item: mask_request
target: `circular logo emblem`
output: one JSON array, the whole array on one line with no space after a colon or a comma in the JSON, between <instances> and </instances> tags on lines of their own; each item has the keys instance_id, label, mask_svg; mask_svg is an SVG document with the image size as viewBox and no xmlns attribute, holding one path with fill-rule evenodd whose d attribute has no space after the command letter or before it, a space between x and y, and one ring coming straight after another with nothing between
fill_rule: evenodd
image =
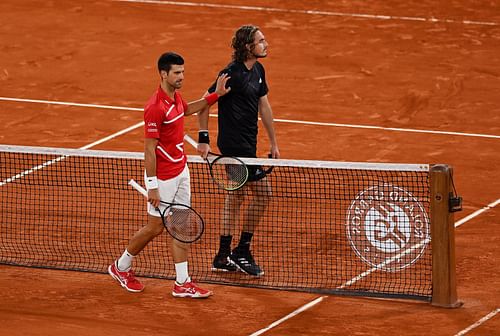
<instances>
[{"instance_id":1,"label":"circular logo emblem","mask_svg":"<svg viewBox=\"0 0 500 336\"><path fill-rule=\"evenodd\" d=\"M421 203L409 193L403 189L389 184L371 187L359 193L351 203L347 216L347 236L354 251L362 260L374 267L388 271L397 271L409 266L421 257L430 239L429 232L430 228L427 214Z\"/></svg>"}]
</instances>

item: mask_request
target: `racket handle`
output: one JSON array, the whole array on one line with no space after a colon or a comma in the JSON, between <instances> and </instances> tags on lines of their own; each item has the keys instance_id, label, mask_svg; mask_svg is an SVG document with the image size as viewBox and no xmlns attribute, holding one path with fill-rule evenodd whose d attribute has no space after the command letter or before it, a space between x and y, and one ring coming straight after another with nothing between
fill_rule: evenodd
<instances>
[{"instance_id":1,"label":"racket handle","mask_svg":"<svg viewBox=\"0 0 500 336\"><path fill-rule=\"evenodd\" d=\"M185 134L184 139L185 140L192 146L195 148L197 148L198 144L196 141L187 134Z\"/></svg>"},{"instance_id":2,"label":"racket handle","mask_svg":"<svg viewBox=\"0 0 500 336\"><path fill-rule=\"evenodd\" d=\"M138 184L135 180L131 179L128 184L130 185L139 192L145 197L147 198L148 196L147 192L142 186Z\"/></svg>"}]
</instances>

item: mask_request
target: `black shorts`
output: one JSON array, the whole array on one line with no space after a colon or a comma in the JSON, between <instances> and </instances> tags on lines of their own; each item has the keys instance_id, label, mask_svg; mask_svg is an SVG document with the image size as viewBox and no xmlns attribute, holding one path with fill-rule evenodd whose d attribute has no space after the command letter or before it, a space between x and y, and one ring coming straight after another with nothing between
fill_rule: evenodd
<instances>
[{"instance_id":1,"label":"black shorts","mask_svg":"<svg viewBox=\"0 0 500 336\"><path fill-rule=\"evenodd\" d=\"M262 166L258 165L249 165L247 166L249 174L248 179L249 182L253 182L258 181L266 177L266 172L264 171Z\"/></svg>"},{"instance_id":2,"label":"black shorts","mask_svg":"<svg viewBox=\"0 0 500 336\"><path fill-rule=\"evenodd\" d=\"M256 158L256 150L247 150L239 148L225 148L223 151L221 148L221 152L223 155L230 156L246 158ZM248 181L251 182L259 181L266 176L266 174L261 165L247 165L249 175L248 177Z\"/></svg>"}]
</instances>

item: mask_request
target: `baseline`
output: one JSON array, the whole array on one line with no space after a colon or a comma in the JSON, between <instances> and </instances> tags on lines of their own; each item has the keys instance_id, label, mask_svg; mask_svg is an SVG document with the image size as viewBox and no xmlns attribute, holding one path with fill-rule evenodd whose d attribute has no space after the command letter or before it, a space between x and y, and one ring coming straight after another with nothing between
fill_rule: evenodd
<instances>
[{"instance_id":1,"label":"baseline","mask_svg":"<svg viewBox=\"0 0 500 336\"><path fill-rule=\"evenodd\" d=\"M252 11L256 11L279 12L300 14L347 17L364 19L385 20L397 20L422 22L443 23L455 23L473 25L479 25L496 26L500 25L500 23L483 21L459 20L431 18L402 16L376 15L357 13L350 13L310 10L283 9L279 8L249 6L231 5L204 3L170 1L148 0L112 0L110 1L137 3L183 6L196 7L203 7L232 9Z\"/></svg>"},{"instance_id":2,"label":"baseline","mask_svg":"<svg viewBox=\"0 0 500 336\"><path fill-rule=\"evenodd\" d=\"M319 122L275 118L273 122L288 123L333 127L350 128L365 129L389 131L400 132L423 133L426 134L449 135L457 136L487 138L500 139L500 135L483 134L448 131L428 130L401 128L377 126L368 125L350 124ZM60 105L75 106L82 107L111 109L137 111L143 111L143 108L124 107L118 106L102 105L79 103L42 100L7 97L0 97L0 101L8 101L32 103L36 103ZM210 117L218 118L216 114L210 114Z\"/></svg>"},{"instance_id":3,"label":"baseline","mask_svg":"<svg viewBox=\"0 0 500 336\"><path fill-rule=\"evenodd\" d=\"M481 325L487 321L491 319L499 312L500 312L500 308L497 308L485 316L483 317L473 324L459 332L460 333L455 334L455 336L462 336L466 334L470 331L476 328Z\"/></svg>"}]
</instances>

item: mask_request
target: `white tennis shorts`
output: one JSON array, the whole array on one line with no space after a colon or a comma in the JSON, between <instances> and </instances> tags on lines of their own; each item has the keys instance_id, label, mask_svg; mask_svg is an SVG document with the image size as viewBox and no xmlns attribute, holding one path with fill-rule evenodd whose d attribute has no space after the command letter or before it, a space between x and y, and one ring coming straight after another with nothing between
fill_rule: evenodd
<instances>
[{"instance_id":1,"label":"white tennis shorts","mask_svg":"<svg viewBox=\"0 0 500 336\"><path fill-rule=\"evenodd\" d=\"M176 203L183 204L189 206L191 205L190 179L190 175L189 170L187 164L183 171L177 176L171 179L166 180L162 180L158 179L158 184L160 199L165 202L172 203ZM158 217L160 217L160 213L147 201L147 212L151 215ZM159 207L161 211L164 211L167 207L161 203ZM146 172L145 177L146 179Z\"/></svg>"}]
</instances>

